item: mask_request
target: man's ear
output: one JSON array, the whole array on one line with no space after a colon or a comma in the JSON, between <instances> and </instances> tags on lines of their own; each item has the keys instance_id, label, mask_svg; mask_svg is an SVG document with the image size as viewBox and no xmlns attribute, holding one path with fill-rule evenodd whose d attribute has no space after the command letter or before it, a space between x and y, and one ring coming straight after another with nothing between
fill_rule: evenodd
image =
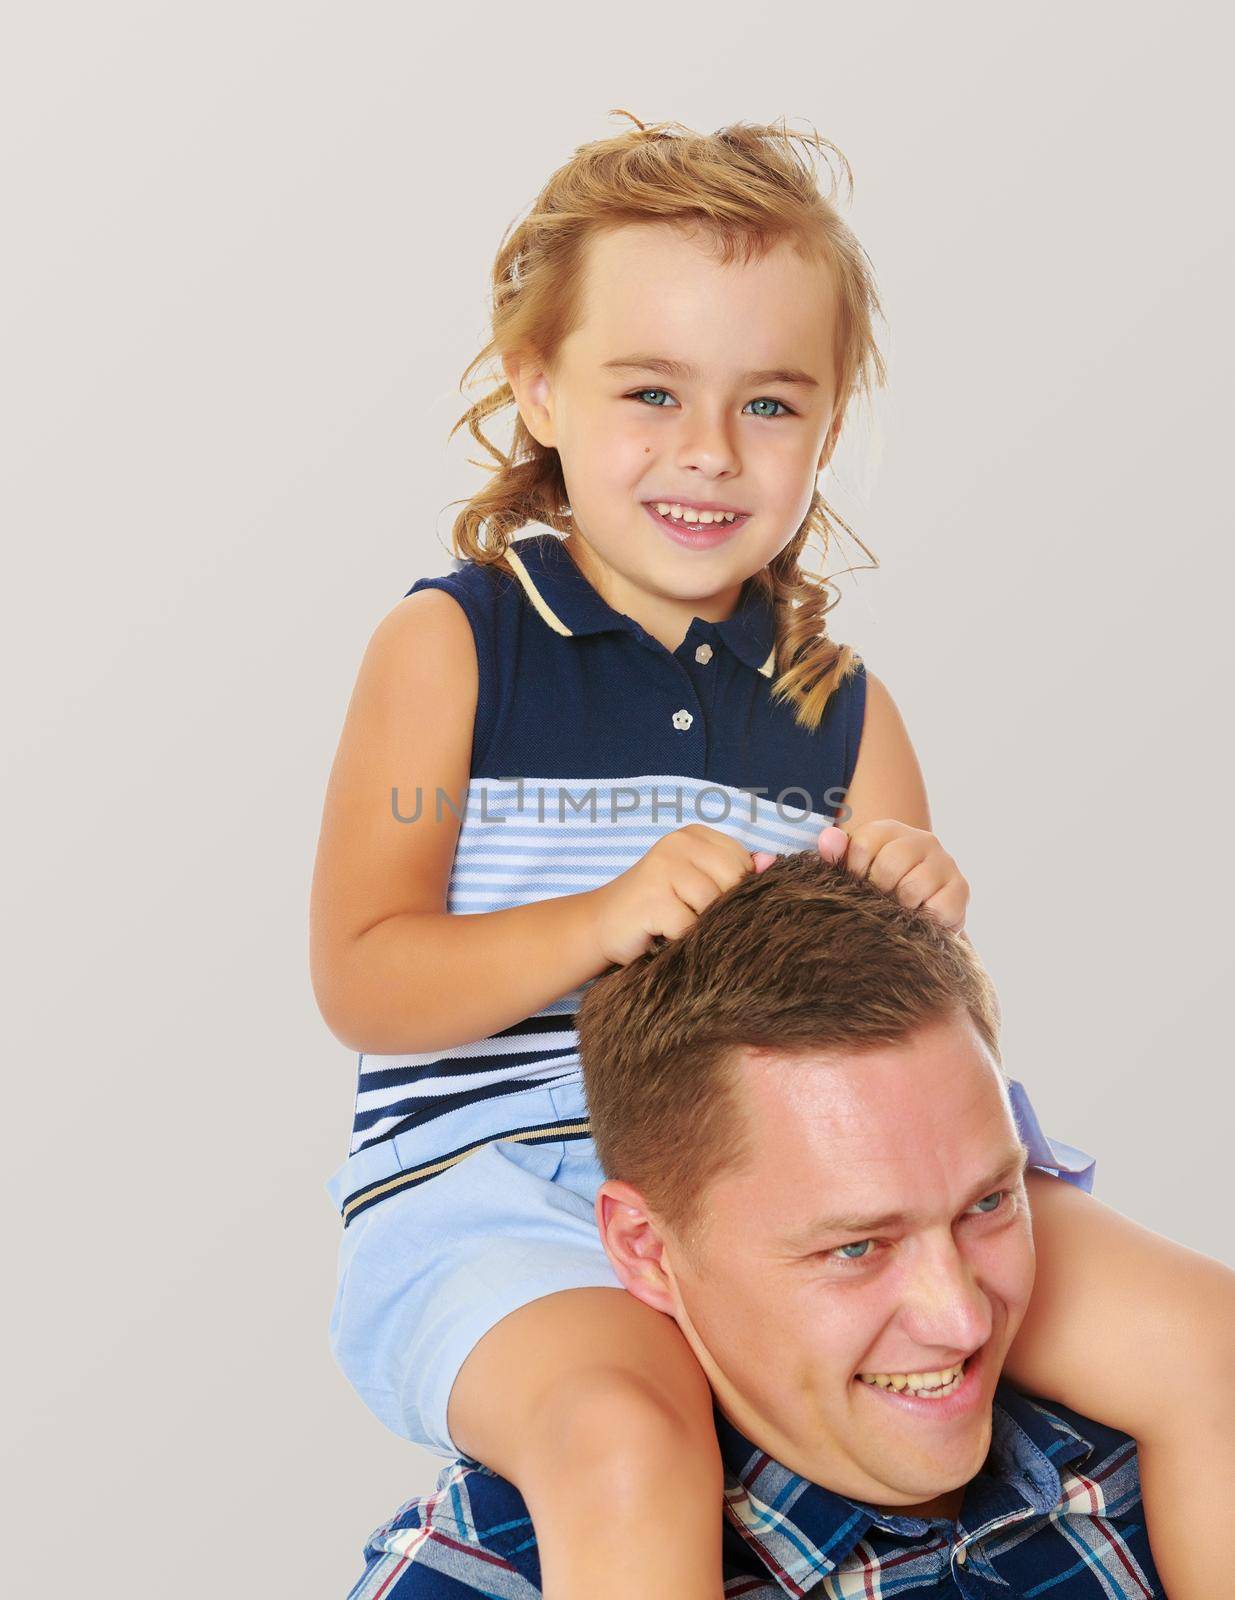
<instances>
[{"instance_id":1,"label":"man's ear","mask_svg":"<svg viewBox=\"0 0 1235 1600\"><path fill-rule=\"evenodd\" d=\"M502 356L502 366L515 398L521 419L528 431L543 447L556 447L556 438L553 416L553 399L552 382L542 363L531 354L518 355L512 353Z\"/></svg>"},{"instance_id":2,"label":"man's ear","mask_svg":"<svg viewBox=\"0 0 1235 1600\"><path fill-rule=\"evenodd\" d=\"M673 1315L676 1305L666 1261L664 1240L640 1193L630 1184L617 1180L606 1180L597 1192L596 1217L602 1241L611 1263L627 1291L654 1309Z\"/></svg>"}]
</instances>

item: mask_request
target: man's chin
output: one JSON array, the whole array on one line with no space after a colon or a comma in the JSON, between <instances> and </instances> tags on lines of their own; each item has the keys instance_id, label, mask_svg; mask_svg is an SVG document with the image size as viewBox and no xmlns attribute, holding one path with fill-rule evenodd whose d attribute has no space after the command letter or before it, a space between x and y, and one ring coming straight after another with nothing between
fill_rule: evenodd
<instances>
[{"instance_id":1,"label":"man's chin","mask_svg":"<svg viewBox=\"0 0 1235 1600\"><path fill-rule=\"evenodd\" d=\"M913 1406L898 1406L892 1398L869 1402L861 1407L861 1436L878 1450L885 1471L872 1474L885 1480L888 1504L914 1504L947 1494L967 1484L982 1469L990 1449L993 1428L991 1400L982 1394L964 1415L952 1418L936 1415L924 1409L938 1402L925 1401Z\"/></svg>"},{"instance_id":2,"label":"man's chin","mask_svg":"<svg viewBox=\"0 0 1235 1600\"><path fill-rule=\"evenodd\" d=\"M916 1457L912 1451L896 1452L889 1467L887 1491L877 1502L892 1507L917 1505L964 1488L983 1467L990 1449L991 1427L989 1416L985 1425L975 1433L967 1432L966 1438L923 1457Z\"/></svg>"},{"instance_id":3,"label":"man's chin","mask_svg":"<svg viewBox=\"0 0 1235 1600\"><path fill-rule=\"evenodd\" d=\"M834 1434L825 1457L811 1448L812 1441L781 1439L775 1448L766 1437L757 1442L798 1475L854 1500L906 1514L951 1515L948 1511L917 1512L913 1508L963 1489L983 1467L990 1449L992 1424L989 1410L962 1430L950 1429L929 1442L905 1427L850 1435L847 1448Z\"/></svg>"}]
</instances>

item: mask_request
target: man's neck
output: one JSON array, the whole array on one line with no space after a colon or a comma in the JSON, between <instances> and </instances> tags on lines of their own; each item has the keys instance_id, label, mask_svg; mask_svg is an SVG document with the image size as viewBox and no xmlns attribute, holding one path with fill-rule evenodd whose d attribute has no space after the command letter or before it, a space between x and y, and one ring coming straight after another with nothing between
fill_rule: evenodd
<instances>
[{"instance_id":1,"label":"man's neck","mask_svg":"<svg viewBox=\"0 0 1235 1600\"><path fill-rule=\"evenodd\" d=\"M965 1487L958 1488L940 1495L931 1500L910 1506L905 1505L879 1508L889 1514L900 1516L919 1517L924 1519L943 1518L954 1522L958 1520L965 1495Z\"/></svg>"}]
</instances>

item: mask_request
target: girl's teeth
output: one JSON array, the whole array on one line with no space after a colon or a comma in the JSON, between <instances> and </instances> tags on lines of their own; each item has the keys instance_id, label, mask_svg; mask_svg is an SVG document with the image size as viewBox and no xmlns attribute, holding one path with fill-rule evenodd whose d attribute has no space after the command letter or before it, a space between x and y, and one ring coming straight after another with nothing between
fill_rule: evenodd
<instances>
[{"instance_id":1,"label":"girl's teeth","mask_svg":"<svg viewBox=\"0 0 1235 1600\"><path fill-rule=\"evenodd\" d=\"M701 511L694 511L687 508L669 503L656 503L656 509L663 516L669 516L692 523L708 524L722 521L731 522L735 519L736 513Z\"/></svg>"}]
</instances>

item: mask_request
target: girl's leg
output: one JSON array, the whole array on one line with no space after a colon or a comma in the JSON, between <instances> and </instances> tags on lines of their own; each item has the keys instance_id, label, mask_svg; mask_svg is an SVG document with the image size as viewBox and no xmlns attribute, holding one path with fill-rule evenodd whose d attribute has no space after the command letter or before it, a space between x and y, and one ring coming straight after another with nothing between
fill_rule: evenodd
<instances>
[{"instance_id":1,"label":"girl's leg","mask_svg":"<svg viewBox=\"0 0 1235 1600\"><path fill-rule=\"evenodd\" d=\"M453 1385L448 1408L448 1429L458 1448L517 1485L528 1506L538 1540L545 1600L631 1600L631 1596L715 1600L722 1594L722 1471L707 1380L673 1319L648 1307L620 1288L582 1288L560 1291L532 1302L503 1318L472 1350Z\"/></svg>"}]
</instances>

